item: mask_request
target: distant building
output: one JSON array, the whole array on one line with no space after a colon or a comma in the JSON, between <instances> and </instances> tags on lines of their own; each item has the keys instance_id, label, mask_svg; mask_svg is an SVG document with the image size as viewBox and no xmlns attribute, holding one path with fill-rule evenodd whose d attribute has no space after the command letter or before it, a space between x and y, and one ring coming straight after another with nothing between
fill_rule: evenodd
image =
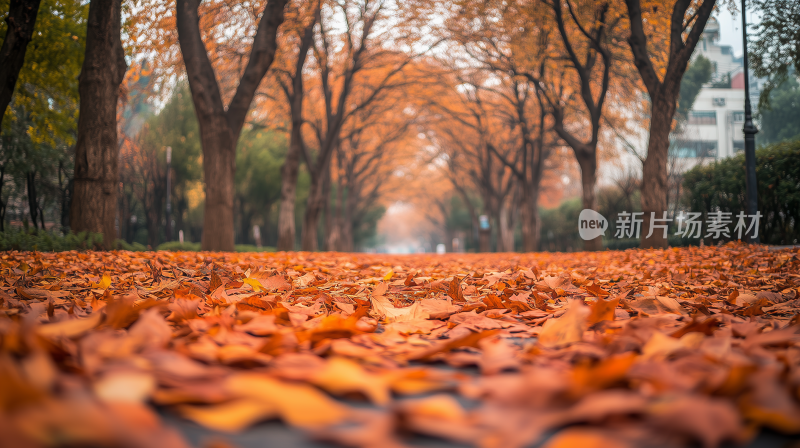
<instances>
[{"instance_id":1,"label":"distant building","mask_svg":"<svg viewBox=\"0 0 800 448\"><path fill-rule=\"evenodd\" d=\"M744 149L744 138L742 130L744 122L744 86L743 57L734 57L732 47L718 44L719 38L719 23L711 17L695 50L693 59L701 55L711 62L713 69L711 81L701 89L681 133L673 137L673 155L679 158L695 159L684 165L686 169L704 160L727 158ZM757 104L761 86L764 80L751 76L750 83L751 102L754 108Z\"/></svg>"}]
</instances>

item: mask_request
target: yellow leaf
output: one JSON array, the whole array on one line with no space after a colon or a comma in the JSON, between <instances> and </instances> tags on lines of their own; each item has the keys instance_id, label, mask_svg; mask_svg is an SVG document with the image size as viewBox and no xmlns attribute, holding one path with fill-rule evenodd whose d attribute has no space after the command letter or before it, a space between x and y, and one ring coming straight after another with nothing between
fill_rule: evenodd
<instances>
[{"instance_id":1,"label":"yellow leaf","mask_svg":"<svg viewBox=\"0 0 800 448\"><path fill-rule=\"evenodd\" d=\"M408 307L401 308L397 308L386 298L382 296L373 296L371 300L373 308L372 311L379 317L383 317L388 322L401 322L427 318L431 315L417 302Z\"/></svg>"},{"instance_id":2,"label":"yellow leaf","mask_svg":"<svg viewBox=\"0 0 800 448\"><path fill-rule=\"evenodd\" d=\"M284 421L292 425L302 427L317 427L339 423L346 418L348 411L346 407L336 402L312 386L281 381L262 374L252 373L243 373L230 376L226 381L224 386L226 390L240 397L256 400L274 408Z\"/></svg>"},{"instance_id":3,"label":"yellow leaf","mask_svg":"<svg viewBox=\"0 0 800 448\"><path fill-rule=\"evenodd\" d=\"M256 423L277 416L278 412L275 406L265 401L245 398L229 402L208 406L181 405L177 407L178 413L189 420L211 429L226 432L237 432L243 430Z\"/></svg>"},{"instance_id":4,"label":"yellow leaf","mask_svg":"<svg viewBox=\"0 0 800 448\"><path fill-rule=\"evenodd\" d=\"M260 282L258 280L251 278L245 278L241 280L243 281L243 283L250 285L256 292L260 292L262 290L262 286Z\"/></svg>"},{"instance_id":5,"label":"yellow leaf","mask_svg":"<svg viewBox=\"0 0 800 448\"><path fill-rule=\"evenodd\" d=\"M103 315L99 312L95 312L87 318L81 319L71 319L40 326L37 330L38 334L45 337L54 337L61 336L71 338L79 335L96 327L101 322Z\"/></svg>"},{"instance_id":6,"label":"yellow leaf","mask_svg":"<svg viewBox=\"0 0 800 448\"><path fill-rule=\"evenodd\" d=\"M379 376L366 371L362 366L355 362L344 358L336 357L330 359L325 368L311 378L312 383L336 395L352 392L361 392L369 398L374 404L384 405L391 401L387 382L388 378Z\"/></svg>"},{"instance_id":7,"label":"yellow leaf","mask_svg":"<svg viewBox=\"0 0 800 448\"><path fill-rule=\"evenodd\" d=\"M108 288L111 284L111 279L109 275L105 274L102 277L101 281L98 283L92 283L91 286L94 289L104 289L102 290L108 289Z\"/></svg>"},{"instance_id":8,"label":"yellow leaf","mask_svg":"<svg viewBox=\"0 0 800 448\"><path fill-rule=\"evenodd\" d=\"M383 278L384 281L390 281L394 274L393 270L389 270L388 272Z\"/></svg>"},{"instance_id":9,"label":"yellow leaf","mask_svg":"<svg viewBox=\"0 0 800 448\"><path fill-rule=\"evenodd\" d=\"M538 343L546 347L552 347L561 346L581 341L586 324L586 320L590 312L589 308L575 301L570 306L567 312L559 318L550 319L544 323L543 328L539 336Z\"/></svg>"}]
</instances>

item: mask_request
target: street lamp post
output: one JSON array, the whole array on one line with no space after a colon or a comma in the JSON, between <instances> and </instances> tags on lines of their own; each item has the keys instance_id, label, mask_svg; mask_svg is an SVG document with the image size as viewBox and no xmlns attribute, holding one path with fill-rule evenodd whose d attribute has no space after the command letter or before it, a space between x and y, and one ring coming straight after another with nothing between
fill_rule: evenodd
<instances>
[{"instance_id":1,"label":"street lamp post","mask_svg":"<svg viewBox=\"0 0 800 448\"><path fill-rule=\"evenodd\" d=\"M744 147L745 153L746 179L746 204L747 214L754 217L758 211L757 184L755 165L755 134L759 133L752 120L752 111L750 98L749 81L749 71L748 62L746 9L745 0L742 0L742 21L743 43L744 80L745 96L745 121L743 129L745 143ZM759 237L748 236L748 241L752 243L759 243Z\"/></svg>"},{"instance_id":2,"label":"street lamp post","mask_svg":"<svg viewBox=\"0 0 800 448\"><path fill-rule=\"evenodd\" d=\"M166 241L172 241L171 229L171 175L171 161L172 149L169 145L166 149L166 160L167 164L166 179L166 227L165 231Z\"/></svg>"}]
</instances>

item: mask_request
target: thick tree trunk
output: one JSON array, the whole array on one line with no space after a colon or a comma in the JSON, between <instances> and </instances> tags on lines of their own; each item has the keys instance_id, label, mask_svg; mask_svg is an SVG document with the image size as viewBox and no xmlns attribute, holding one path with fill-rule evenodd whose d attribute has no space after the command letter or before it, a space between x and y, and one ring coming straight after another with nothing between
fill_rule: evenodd
<instances>
[{"instance_id":1,"label":"thick tree trunk","mask_svg":"<svg viewBox=\"0 0 800 448\"><path fill-rule=\"evenodd\" d=\"M146 210L148 238L148 244L151 249L155 250L159 244L161 224L162 218L161 205L160 201L155 201L158 203L153 205Z\"/></svg>"},{"instance_id":2,"label":"thick tree trunk","mask_svg":"<svg viewBox=\"0 0 800 448\"><path fill-rule=\"evenodd\" d=\"M254 38L247 65L240 79L235 93L226 110L223 103L216 77L201 36L198 11L200 0L181 0L176 3L176 22L179 41L200 130L204 161L205 203L202 245L203 250L234 251L234 182L236 145L255 92L273 61L277 47L276 38L277 32L284 19L284 6L288 0L269 0L265 6Z\"/></svg>"},{"instance_id":3,"label":"thick tree trunk","mask_svg":"<svg viewBox=\"0 0 800 448\"><path fill-rule=\"evenodd\" d=\"M104 247L112 248L116 235L115 222L117 207L118 160L119 148L117 137L116 109L119 95L119 88L127 68L120 38L121 18L121 0L91 0L88 17L85 56L79 81L80 106L75 161L74 189L70 212L70 223L72 230L102 233Z\"/></svg>"},{"instance_id":4,"label":"thick tree trunk","mask_svg":"<svg viewBox=\"0 0 800 448\"><path fill-rule=\"evenodd\" d=\"M289 150L281 170L282 181L281 188L281 196L278 217L278 235L277 250L282 251L289 251L294 250L295 244L295 211L296 189L299 167L301 146L300 137L300 126L293 123Z\"/></svg>"},{"instance_id":5,"label":"thick tree trunk","mask_svg":"<svg viewBox=\"0 0 800 448\"><path fill-rule=\"evenodd\" d=\"M345 204L343 211L343 216L341 232L342 249L341 250L345 252L353 252L355 248L354 245L354 230L359 223L359 220L355 217L356 212L355 212L357 205L356 200L358 195L354 190L349 190L346 195Z\"/></svg>"},{"instance_id":6,"label":"thick tree trunk","mask_svg":"<svg viewBox=\"0 0 800 448\"><path fill-rule=\"evenodd\" d=\"M344 224L343 209L342 185L338 185L334 194L332 203L327 202L326 213L326 250L331 251L344 251L342 237L342 228Z\"/></svg>"},{"instance_id":7,"label":"thick tree trunk","mask_svg":"<svg viewBox=\"0 0 800 448\"><path fill-rule=\"evenodd\" d=\"M578 161L581 172L582 198L582 208L587 209L596 210L595 197L596 175L597 169L597 158L595 150L587 151L580 152L576 151L576 157ZM602 250L602 236L593 239L584 241L583 245L583 249L587 251L597 251ZM576 231L578 224L576 221L575 225Z\"/></svg>"},{"instance_id":8,"label":"thick tree trunk","mask_svg":"<svg viewBox=\"0 0 800 448\"><path fill-rule=\"evenodd\" d=\"M497 220L498 224L498 252L514 252L514 231L511 216L511 208L506 206L500 206Z\"/></svg>"},{"instance_id":9,"label":"thick tree trunk","mask_svg":"<svg viewBox=\"0 0 800 448\"><path fill-rule=\"evenodd\" d=\"M669 146L669 138L676 101L668 99L664 101L663 97L653 100L653 109L648 146L648 153L643 165L643 178L641 192L641 205L644 212L641 233L641 248L668 248L668 239L664 238L663 230L656 228L651 236L647 238L651 223L651 213L655 213L655 218L661 218L663 213L667 210L667 166Z\"/></svg>"},{"instance_id":10,"label":"thick tree trunk","mask_svg":"<svg viewBox=\"0 0 800 448\"><path fill-rule=\"evenodd\" d=\"M201 142L204 155L203 165L204 173L205 199L205 208L201 246L205 250L234 251L234 214L233 207L234 197L235 153L236 139L233 135L223 117L209 117L200 120Z\"/></svg>"},{"instance_id":11,"label":"thick tree trunk","mask_svg":"<svg viewBox=\"0 0 800 448\"><path fill-rule=\"evenodd\" d=\"M521 227L523 246L523 252L532 252L537 251L539 247L540 231L540 223L538 211L538 198L539 190L537 181L537 186L529 185L524 194L520 216L521 222Z\"/></svg>"},{"instance_id":12,"label":"thick tree trunk","mask_svg":"<svg viewBox=\"0 0 800 448\"><path fill-rule=\"evenodd\" d=\"M322 186L322 182L312 182L307 201L303 224L301 240L301 247L303 251L318 251L318 225L319 219L324 203L325 197Z\"/></svg>"},{"instance_id":13,"label":"thick tree trunk","mask_svg":"<svg viewBox=\"0 0 800 448\"><path fill-rule=\"evenodd\" d=\"M651 212L659 219L667 209L667 164L670 133L681 81L688 65L689 60L715 7L716 0L704 0L700 3L681 0L673 3L669 37L669 56L662 80L650 58L640 0L626 0L630 26L630 34L628 42L632 51L634 63L651 98L651 123L647 157L644 163L641 201L643 214L641 248L667 248L668 241L663 234L663 230L655 229L651 238L646 237L650 230ZM691 17L687 22L687 13Z\"/></svg>"},{"instance_id":14,"label":"thick tree trunk","mask_svg":"<svg viewBox=\"0 0 800 448\"><path fill-rule=\"evenodd\" d=\"M242 211L240 219L240 236L241 244L249 244L255 240L251 240L252 236L252 223L254 212L246 212Z\"/></svg>"},{"instance_id":15,"label":"thick tree trunk","mask_svg":"<svg viewBox=\"0 0 800 448\"><path fill-rule=\"evenodd\" d=\"M41 0L11 0L8 13L6 18L7 30L0 52L0 130L2 126L2 120L6 110L11 101L19 73L23 65L27 46L33 36L36 18Z\"/></svg>"},{"instance_id":16,"label":"thick tree trunk","mask_svg":"<svg viewBox=\"0 0 800 448\"><path fill-rule=\"evenodd\" d=\"M26 173L26 186L28 203L32 224L34 229L37 229L37 221L41 219L42 229L44 229L44 219L39 217L38 214L39 209L35 181L36 174L35 170L30 172Z\"/></svg>"},{"instance_id":17,"label":"thick tree trunk","mask_svg":"<svg viewBox=\"0 0 800 448\"><path fill-rule=\"evenodd\" d=\"M291 92L286 85L284 89L291 111L291 132L289 149L281 171L282 180L281 189L281 196L278 217L278 232L277 251L294 251L296 237L295 214L296 188L300 158L304 149L304 144L302 138L302 111L304 92L303 68L307 59L308 53L313 41L313 29L319 18L321 3L318 3L314 16L314 20L305 29L298 52L298 58L295 65L295 72L291 79Z\"/></svg>"},{"instance_id":18,"label":"thick tree trunk","mask_svg":"<svg viewBox=\"0 0 800 448\"><path fill-rule=\"evenodd\" d=\"M6 168L4 164L0 169L0 232L5 232L5 222L6 202L2 200L2 191L4 183L5 170Z\"/></svg>"}]
</instances>

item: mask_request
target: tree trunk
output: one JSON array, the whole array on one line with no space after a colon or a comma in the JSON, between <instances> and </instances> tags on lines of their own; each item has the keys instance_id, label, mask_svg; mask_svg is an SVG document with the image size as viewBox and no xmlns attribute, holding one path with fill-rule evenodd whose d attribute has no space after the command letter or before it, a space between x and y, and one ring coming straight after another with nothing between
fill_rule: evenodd
<instances>
[{"instance_id":1,"label":"tree trunk","mask_svg":"<svg viewBox=\"0 0 800 448\"><path fill-rule=\"evenodd\" d=\"M204 221L201 246L203 250L234 251L234 185L236 145L255 92L273 61L277 47L276 38L277 32L284 19L284 6L288 0L269 0L264 8L252 46L248 63L240 79L236 91L227 108L223 104L221 93L200 32L198 8L201 0L181 0L176 3L176 20L179 42L200 129L203 160L205 191Z\"/></svg>"},{"instance_id":2,"label":"tree trunk","mask_svg":"<svg viewBox=\"0 0 800 448\"><path fill-rule=\"evenodd\" d=\"M595 210L595 192L597 164L596 150L587 150L585 151L576 151L576 156L581 172L582 198L582 209L588 209ZM582 248L586 251L597 251L602 250L602 235L590 240L585 240ZM576 221L575 226L576 231L578 224Z\"/></svg>"},{"instance_id":3,"label":"tree trunk","mask_svg":"<svg viewBox=\"0 0 800 448\"><path fill-rule=\"evenodd\" d=\"M500 205L499 209L498 218L498 252L514 252L514 231L511 216L511 211L510 207Z\"/></svg>"},{"instance_id":4,"label":"tree trunk","mask_svg":"<svg viewBox=\"0 0 800 448\"><path fill-rule=\"evenodd\" d=\"M121 18L121 0L91 0L88 17L85 56L79 81L80 106L75 161L74 189L70 212L70 223L72 230L102 233L104 248L112 248L116 234L115 223L117 204L119 147L117 137L116 111L120 86L127 68L120 38Z\"/></svg>"},{"instance_id":5,"label":"tree trunk","mask_svg":"<svg viewBox=\"0 0 800 448\"><path fill-rule=\"evenodd\" d=\"M344 224L343 209L342 185L338 184L336 189L333 193L333 201L327 201L326 220L326 231L327 235L326 242L326 249L329 251L343 251L342 230Z\"/></svg>"},{"instance_id":6,"label":"tree trunk","mask_svg":"<svg viewBox=\"0 0 800 448\"><path fill-rule=\"evenodd\" d=\"M248 244L252 241L255 243L251 238L252 232L252 222L254 213L252 211L248 212L242 211L240 219L241 219L240 223L241 243L244 244Z\"/></svg>"},{"instance_id":7,"label":"tree trunk","mask_svg":"<svg viewBox=\"0 0 800 448\"><path fill-rule=\"evenodd\" d=\"M662 98L654 99L647 156L643 164L643 178L641 190L641 203L643 214L643 219L641 233L641 248L668 248L668 239L664 237L662 229L655 229L650 238L646 237L650 228L651 211L658 218L662 217L663 212L667 211L667 164L669 145L669 138L676 101L666 101Z\"/></svg>"},{"instance_id":8,"label":"tree trunk","mask_svg":"<svg viewBox=\"0 0 800 448\"><path fill-rule=\"evenodd\" d=\"M321 211L324 204L325 197L322 186L322 182L312 182L307 201L303 224L301 240L301 247L303 251L318 251L318 230L317 228Z\"/></svg>"},{"instance_id":9,"label":"tree trunk","mask_svg":"<svg viewBox=\"0 0 800 448\"><path fill-rule=\"evenodd\" d=\"M279 207L278 222L278 235L277 250L282 251L289 251L294 250L295 244L295 212L296 190L299 167L301 146L300 135L300 123L295 124L293 120L289 150L281 170L282 181L281 188L281 198Z\"/></svg>"},{"instance_id":10,"label":"tree trunk","mask_svg":"<svg viewBox=\"0 0 800 448\"><path fill-rule=\"evenodd\" d=\"M533 252L538 250L540 237L540 223L538 211L538 202L539 188L538 181L536 185L529 185L523 196L522 207L520 212L521 226L523 245L523 252Z\"/></svg>"},{"instance_id":11,"label":"tree trunk","mask_svg":"<svg viewBox=\"0 0 800 448\"><path fill-rule=\"evenodd\" d=\"M2 129L2 120L6 110L11 101L19 73L23 65L27 46L32 38L39 6L41 0L11 0L8 13L6 18L7 30L0 52L0 129Z\"/></svg>"},{"instance_id":12,"label":"tree trunk","mask_svg":"<svg viewBox=\"0 0 800 448\"><path fill-rule=\"evenodd\" d=\"M680 89L680 83L688 65L689 60L715 7L716 0L704 0L699 4L685 0L673 2L669 36L658 36L669 39L669 55L662 81L650 57L640 0L626 0L630 26L629 45L632 51L633 61L647 90L651 100L651 118L647 157L643 165L643 177L641 198L643 215L641 248L667 248L668 241L660 230L655 229L651 238L645 238L650 228L650 214L654 212L659 219L667 209L667 164L669 145L669 135ZM690 14L690 19L686 22L687 14Z\"/></svg>"},{"instance_id":13,"label":"tree trunk","mask_svg":"<svg viewBox=\"0 0 800 448\"><path fill-rule=\"evenodd\" d=\"M325 203L328 199L327 195L330 176L330 163L324 163L325 167L318 176L312 176L310 189L305 212L301 240L301 246L303 251L316 251L319 249L318 236L318 225L320 216Z\"/></svg>"},{"instance_id":14,"label":"tree trunk","mask_svg":"<svg viewBox=\"0 0 800 448\"><path fill-rule=\"evenodd\" d=\"M159 235L161 216L160 207L152 207L148 210L146 210L148 239L148 244L151 249L155 250L159 243Z\"/></svg>"},{"instance_id":15,"label":"tree trunk","mask_svg":"<svg viewBox=\"0 0 800 448\"><path fill-rule=\"evenodd\" d=\"M4 164L0 169L0 232L5 232L5 222L6 202L2 198L2 192L4 184L5 170L6 168Z\"/></svg>"},{"instance_id":16,"label":"tree trunk","mask_svg":"<svg viewBox=\"0 0 800 448\"><path fill-rule=\"evenodd\" d=\"M37 220L41 220L42 228L44 230L44 219L39 217L38 214L39 209L38 204L35 181L36 171L26 172L26 186L28 203L32 224L34 229L37 229Z\"/></svg>"}]
</instances>

